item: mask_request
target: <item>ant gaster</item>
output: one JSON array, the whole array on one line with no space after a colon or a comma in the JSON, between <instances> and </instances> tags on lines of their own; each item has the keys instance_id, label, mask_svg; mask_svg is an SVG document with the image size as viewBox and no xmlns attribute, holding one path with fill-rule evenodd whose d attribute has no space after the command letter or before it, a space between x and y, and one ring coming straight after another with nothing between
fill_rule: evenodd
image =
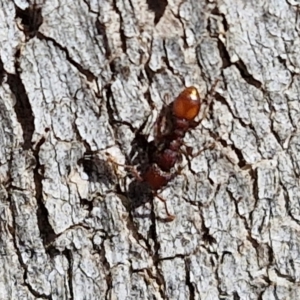
<instances>
[{"instance_id":1,"label":"ant gaster","mask_svg":"<svg viewBox=\"0 0 300 300\"><path fill-rule=\"evenodd\" d=\"M139 174L136 169L130 166L113 163L130 169L137 180L147 183L155 196L160 200L164 202L165 208L167 215L166 221L171 221L175 219L175 216L169 213L165 200L156 193L178 174L178 171L174 170L174 166L181 158L180 149L183 143L183 138L188 131L198 125L200 123L194 121L200 110L201 105L199 93L195 87L191 86L184 89L174 101L169 106L169 129L166 133L160 134L155 138L154 142L151 142L149 154L149 165L144 171Z\"/></svg>"}]
</instances>

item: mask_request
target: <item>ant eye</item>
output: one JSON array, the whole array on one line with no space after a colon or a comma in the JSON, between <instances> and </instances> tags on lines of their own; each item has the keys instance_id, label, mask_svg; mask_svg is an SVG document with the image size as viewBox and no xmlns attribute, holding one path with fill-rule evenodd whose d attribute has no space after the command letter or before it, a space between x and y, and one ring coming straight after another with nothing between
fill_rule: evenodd
<instances>
[{"instance_id":1,"label":"ant eye","mask_svg":"<svg viewBox=\"0 0 300 300\"><path fill-rule=\"evenodd\" d=\"M179 95L175 100L173 104L173 113L176 118L180 118L185 119L191 121L198 115L200 108L201 104L200 103L200 97L198 92L196 88L194 87L188 87L181 93Z\"/></svg>"}]
</instances>

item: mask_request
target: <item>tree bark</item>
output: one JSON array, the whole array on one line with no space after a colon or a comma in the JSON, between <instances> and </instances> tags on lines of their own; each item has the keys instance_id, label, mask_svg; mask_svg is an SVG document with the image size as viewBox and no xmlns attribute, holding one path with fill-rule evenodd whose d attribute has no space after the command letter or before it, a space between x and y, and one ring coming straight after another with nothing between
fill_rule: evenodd
<instances>
[{"instance_id":1,"label":"tree bark","mask_svg":"<svg viewBox=\"0 0 300 300\"><path fill-rule=\"evenodd\" d=\"M0 14L0 119L0 199L1 203L0 238L0 299L278 299L299 299L300 265L300 212L299 97L299 36L298 5L296 1L189 0L171 1L163 0L43 1L29 4L19 0L12 1L2 0ZM164 204L158 197L149 195L136 178L135 171L119 164L130 165L138 170L147 163L147 150L155 135L158 115L185 87L192 85L199 89L203 101L199 117L200 124L185 136L181 162L177 164L178 175L157 195L167 200L168 210L177 217L173 222L167 222Z\"/></svg>"}]
</instances>

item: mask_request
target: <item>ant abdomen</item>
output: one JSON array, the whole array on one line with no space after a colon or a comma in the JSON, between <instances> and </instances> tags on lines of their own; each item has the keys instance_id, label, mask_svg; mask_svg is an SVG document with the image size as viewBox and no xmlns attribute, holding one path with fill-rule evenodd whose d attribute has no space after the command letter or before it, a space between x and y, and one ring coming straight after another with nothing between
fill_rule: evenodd
<instances>
[{"instance_id":1,"label":"ant abdomen","mask_svg":"<svg viewBox=\"0 0 300 300\"><path fill-rule=\"evenodd\" d=\"M164 172L155 164L150 165L147 169L141 176L146 183L147 181L147 183L153 191L156 191L160 189L168 183L174 176L174 175L168 172Z\"/></svg>"}]
</instances>

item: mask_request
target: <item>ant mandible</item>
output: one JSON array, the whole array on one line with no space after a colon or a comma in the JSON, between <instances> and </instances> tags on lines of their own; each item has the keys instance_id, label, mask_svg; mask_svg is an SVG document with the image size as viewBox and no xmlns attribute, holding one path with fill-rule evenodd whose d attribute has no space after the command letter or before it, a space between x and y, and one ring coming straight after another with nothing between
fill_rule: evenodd
<instances>
[{"instance_id":1,"label":"ant mandible","mask_svg":"<svg viewBox=\"0 0 300 300\"><path fill-rule=\"evenodd\" d=\"M196 122L194 121L200 111L201 103L198 91L193 85L184 89L178 96L169 106L170 115L169 116L169 127L168 132L157 136L151 146L151 150L149 154L149 165L144 171L139 174L135 168L131 166L119 164L113 161L113 163L130 169L138 181L141 181L146 183L152 191L154 196L155 196L164 203L167 216L166 221L173 221L176 217L169 213L165 199L162 198L156 193L178 174L178 171L174 170L174 166L181 158L180 148L183 144L183 140L186 133L191 129L196 127L200 122ZM211 90L214 90L217 82L216 81Z\"/></svg>"}]
</instances>

